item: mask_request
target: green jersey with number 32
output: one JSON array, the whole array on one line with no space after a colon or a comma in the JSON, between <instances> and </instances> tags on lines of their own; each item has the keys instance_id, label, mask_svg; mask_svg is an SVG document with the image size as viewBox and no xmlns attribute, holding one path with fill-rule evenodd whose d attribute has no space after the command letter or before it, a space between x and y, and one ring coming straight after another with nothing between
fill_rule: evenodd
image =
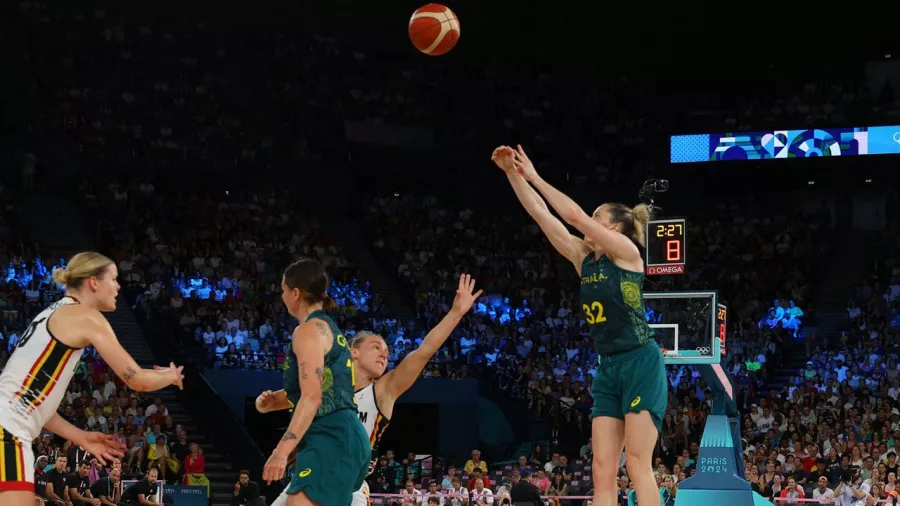
<instances>
[{"instance_id":1,"label":"green jersey with number 32","mask_svg":"<svg viewBox=\"0 0 900 506\"><path fill-rule=\"evenodd\" d=\"M642 293L643 273L626 270L619 267L607 256L603 255L597 260L593 252L583 259L580 284L580 303L593 340L595 352L601 355L609 355L628 351L644 345L653 339L653 331L646 322L643 306Z\"/></svg>"}]
</instances>

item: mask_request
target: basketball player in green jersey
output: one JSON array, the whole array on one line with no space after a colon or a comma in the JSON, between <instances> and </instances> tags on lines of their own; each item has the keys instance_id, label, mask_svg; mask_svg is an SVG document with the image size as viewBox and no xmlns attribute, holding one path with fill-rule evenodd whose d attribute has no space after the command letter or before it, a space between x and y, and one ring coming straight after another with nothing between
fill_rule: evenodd
<instances>
[{"instance_id":1,"label":"basketball player in green jersey","mask_svg":"<svg viewBox=\"0 0 900 506\"><path fill-rule=\"evenodd\" d=\"M314 259L300 259L285 270L282 285L282 299L289 313L301 322L293 332L291 349L286 358L283 380L286 401L294 408L289 426L264 467L263 478L268 484L282 479L290 456L296 449L296 470L287 488L288 506L349 506L353 492L359 489L366 476L371 451L368 436L358 418L354 397L354 376L350 348L344 336L323 310L335 307L334 301L327 295L328 279L322 264Z\"/></svg>"},{"instance_id":2,"label":"basketball player in green jersey","mask_svg":"<svg viewBox=\"0 0 900 506\"><path fill-rule=\"evenodd\" d=\"M555 248L573 264L581 279L580 298L585 319L589 326L599 362L591 389L594 404L591 414L592 419L594 506L612 506L616 504L617 474L620 457L624 447L628 475L634 484L639 504L659 504L659 495L652 469L652 457L666 406L668 385L661 352L644 317L641 291L644 267L638 245L643 245L649 210L644 204L631 209L621 204L603 204L590 217L571 199L542 180L523 150L503 146L495 149L492 159L506 174L519 200ZM548 210L544 197L564 220L584 234L584 239L569 234L567 227Z\"/></svg>"}]
</instances>

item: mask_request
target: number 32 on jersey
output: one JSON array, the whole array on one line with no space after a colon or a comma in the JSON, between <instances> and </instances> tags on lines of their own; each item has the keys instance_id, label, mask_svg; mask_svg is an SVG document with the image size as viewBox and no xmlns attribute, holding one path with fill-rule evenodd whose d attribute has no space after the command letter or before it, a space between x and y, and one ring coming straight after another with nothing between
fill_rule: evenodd
<instances>
[{"instance_id":1,"label":"number 32 on jersey","mask_svg":"<svg viewBox=\"0 0 900 506\"><path fill-rule=\"evenodd\" d=\"M599 301L595 301L590 304L583 304L582 308L585 314L586 322L591 325L606 322L607 318L603 315L604 311L603 305Z\"/></svg>"}]
</instances>

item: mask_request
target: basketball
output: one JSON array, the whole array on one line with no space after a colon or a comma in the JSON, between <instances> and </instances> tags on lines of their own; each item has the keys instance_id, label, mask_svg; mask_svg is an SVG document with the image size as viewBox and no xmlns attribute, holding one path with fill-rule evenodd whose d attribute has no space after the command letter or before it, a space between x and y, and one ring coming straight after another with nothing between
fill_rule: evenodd
<instances>
[{"instance_id":1,"label":"basketball","mask_svg":"<svg viewBox=\"0 0 900 506\"><path fill-rule=\"evenodd\" d=\"M460 37L460 24L454 12L444 5L431 3L423 6L416 10L410 19L408 30L409 36L414 46L423 53L433 56L443 55L453 49Z\"/></svg>"}]
</instances>

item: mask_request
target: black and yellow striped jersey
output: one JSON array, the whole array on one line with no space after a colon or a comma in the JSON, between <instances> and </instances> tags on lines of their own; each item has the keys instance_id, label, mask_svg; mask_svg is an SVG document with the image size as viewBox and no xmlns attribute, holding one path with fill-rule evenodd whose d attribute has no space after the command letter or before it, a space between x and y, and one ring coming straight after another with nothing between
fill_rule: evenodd
<instances>
[{"instance_id":1,"label":"black and yellow striped jersey","mask_svg":"<svg viewBox=\"0 0 900 506\"><path fill-rule=\"evenodd\" d=\"M0 426L13 435L27 441L31 441L38 437L43 427L56 412L82 355L82 349L68 346L56 339L49 330L48 324L54 313L62 306L79 303L73 297L64 297L38 314L23 333L0 376Z\"/></svg>"}]
</instances>

